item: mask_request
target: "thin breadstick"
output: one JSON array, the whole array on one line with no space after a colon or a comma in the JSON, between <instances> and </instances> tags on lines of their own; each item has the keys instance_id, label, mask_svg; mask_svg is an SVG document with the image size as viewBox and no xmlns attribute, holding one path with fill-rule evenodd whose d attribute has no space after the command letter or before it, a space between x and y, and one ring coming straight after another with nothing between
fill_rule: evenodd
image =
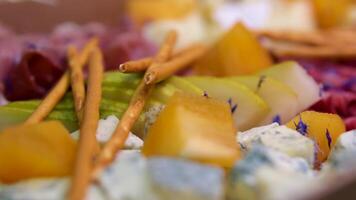
<instances>
[{"instance_id":1,"label":"thin breadstick","mask_svg":"<svg viewBox=\"0 0 356 200\"><path fill-rule=\"evenodd\" d=\"M341 48L326 46L316 46L316 47L297 45L283 46L273 45L269 45L268 49L275 55L281 57L288 57L309 58L326 58L347 59L356 58L356 48L352 48L348 47Z\"/></svg>"},{"instance_id":2,"label":"thin breadstick","mask_svg":"<svg viewBox=\"0 0 356 200\"><path fill-rule=\"evenodd\" d=\"M341 47L348 46L356 46L356 41L355 37L356 35L354 31L348 30L335 29L335 30L322 31L314 32L293 32L269 31L265 30L261 31L255 31L255 34L260 37L265 37L277 41L283 41L287 42L307 45L318 46L337 46Z\"/></svg>"},{"instance_id":3,"label":"thin breadstick","mask_svg":"<svg viewBox=\"0 0 356 200\"><path fill-rule=\"evenodd\" d=\"M113 161L117 153L123 146L127 138L132 127L139 117L148 99L151 92L155 85L154 84L148 85L145 84L144 79L142 79L133 96L130 102L129 106L122 117L114 133L111 138L106 144L97 158L93 173L94 178L96 178L103 168L104 168ZM177 35L175 31L168 32L168 34L163 44L150 67L161 64L170 58L173 49L175 44Z\"/></svg>"},{"instance_id":4,"label":"thin breadstick","mask_svg":"<svg viewBox=\"0 0 356 200\"><path fill-rule=\"evenodd\" d=\"M119 66L119 71L123 73L132 73L145 72L151 64L153 60L153 58L151 57L147 57L137 60L133 61L129 61L124 63ZM193 44L179 51L173 55L171 59L174 59L198 47L202 47L203 45L199 43L195 44Z\"/></svg>"},{"instance_id":5,"label":"thin breadstick","mask_svg":"<svg viewBox=\"0 0 356 200\"><path fill-rule=\"evenodd\" d=\"M83 69L82 71L83 66L80 65L76 49L72 46L71 45L68 49L69 69L70 69L71 81L71 85L73 94L75 109L77 117L79 124L81 124L82 120L83 110L83 106L85 98L85 89L84 82Z\"/></svg>"},{"instance_id":6,"label":"thin breadstick","mask_svg":"<svg viewBox=\"0 0 356 200\"><path fill-rule=\"evenodd\" d=\"M283 31L275 31L261 30L259 31L255 31L255 34L259 37L266 37L275 40L291 42L296 43L301 43L313 45L323 45L328 44L328 42L324 36L321 33L317 32L295 32L287 31L289 32Z\"/></svg>"},{"instance_id":7,"label":"thin breadstick","mask_svg":"<svg viewBox=\"0 0 356 200\"><path fill-rule=\"evenodd\" d=\"M101 52L97 49L95 49L92 54L90 58L89 68L88 89L87 97L85 101L83 120L80 130L80 135L78 145L78 152L76 158L73 177L69 191L68 199L73 200L83 199L85 195L87 187L89 186L91 177L91 172L93 168L93 161L96 148L96 131L98 126L98 122L100 117L99 112L101 97L101 85L103 77L103 71L104 69L102 56Z\"/></svg>"},{"instance_id":8,"label":"thin breadstick","mask_svg":"<svg viewBox=\"0 0 356 200\"><path fill-rule=\"evenodd\" d=\"M90 55L91 55L92 51L98 47L98 38L94 37L88 41L81 51L81 53L79 55L78 61L80 66L84 66L85 64L88 60Z\"/></svg>"},{"instance_id":9,"label":"thin breadstick","mask_svg":"<svg viewBox=\"0 0 356 200\"><path fill-rule=\"evenodd\" d=\"M203 55L206 51L207 47L200 45L202 46L196 46L183 54L179 55L171 60L161 65L156 65L148 69L144 78L146 84L158 83L159 82L166 79L167 78L173 74L187 67L193 62Z\"/></svg>"},{"instance_id":10,"label":"thin breadstick","mask_svg":"<svg viewBox=\"0 0 356 200\"><path fill-rule=\"evenodd\" d=\"M25 124L33 124L41 122L44 118L48 116L48 115L54 108L64 95L68 89L70 80L70 76L68 71L66 71L57 83L47 95L41 102L40 104L36 109L24 123Z\"/></svg>"},{"instance_id":11,"label":"thin breadstick","mask_svg":"<svg viewBox=\"0 0 356 200\"><path fill-rule=\"evenodd\" d=\"M41 122L44 118L46 118L62 98L68 89L70 84L70 74L68 70L62 75L60 79L43 100L42 100L40 104L24 123L27 124L32 124ZM86 61L88 57L88 56L97 43L97 39L91 39L85 46L82 53L81 54L78 62L82 66Z\"/></svg>"},{"instance_id":12,"label":"thin breadstick","mask_svg":"<svg viewBox=\"0 0 356 200\"><path fill-rule=\"evenodd\" d=\"M124 63L120 65L119 66L119 71L123 73L127 73L140 72L146 71L146 70L152 62L154 58L148 57L146 58L145 58L133 61L129 61Z\"/></svg>"}]
</instances>

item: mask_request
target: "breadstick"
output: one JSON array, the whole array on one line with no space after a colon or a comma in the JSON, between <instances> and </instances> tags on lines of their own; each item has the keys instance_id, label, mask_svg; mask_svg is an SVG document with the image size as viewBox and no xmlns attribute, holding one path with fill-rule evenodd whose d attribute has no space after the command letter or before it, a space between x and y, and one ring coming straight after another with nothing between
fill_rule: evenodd
<instances>
[{"instance_id":1,"label":"breadstick","mask_svg":"<svg viewBox=\"0 0 356 200\"><path fill-rule=\"evenodd\" d=\"M27 124L31 124L38 123L48 116L48 115L54 108L62 98L68 89L70 84L70 74L68 69L62 76L55 86L51 89L51 90L36 109L24 123ZM87 59L89 54L96 45L97 43L97 39L91 39L85 46L78 60L79 64L83 66Z\"/></svg>"},{"instance_id":2,"label":"breadstick","mask_svg":"<svg viewBox=\"0 0 356 200\"><path fill-rule=\"evenodd\" d=\"M130 102L129 106L122 117L114 133L111 138L106 144L99 155L95 165L93 175L95 179L103 168L104 168L113 161L117 153L123 146L127 138L132 127L136 121L139 117L148 99L151 92L154 87L154 84L148 85L145 84L144 79L142 79L133 96ZM170 31L166 37L165 41L150 66L151 67L159 65L169 59L172 53L176 40L177 35L175 31Z\"/></svg>"},{"instance_id":3,"label":"breadstick","mask_svg":"<svg viewBox=\"0 0 356 200\"><path fill-rule=\"evenodd\" d=\"M123 73L130 73L145 72L150 65L152 63L153 59L152 57L147 57L137 60L133 61L129 61L124 63L119 66L119 71ZM203 45L199 43L195 44L193 44L179 51L172 56L172 59L174 59L189 52L191 52L192 49L201 48Z\"/></svg>"},{"instance_id":4,"label":"breadstick","mask_svg":"<svg viewBox=\"0 0 356 200\"><path fill-rule=\"evenodd\" d=\"M164 80L173 74L183 69L203 55L206 51L206 47L201 45L200 46L196 46L183 54L181 54L169 61L161 65L156 65L148 69L144 78L145 79L145 83L148 84L157 83L163 80Z\"/></svg>"},{"instance_id":5,"label":"breadstick","mask_svg":"<svg viewBox=\"0 0 356 200\"><path fill-rule=\"evenodd\" d=\"M85 98L85 90L83 73L82 68L84 68L80 65L76 49L72 46L71 45L68 49L69 68L70 70L71 80L71 84L73 95L74 100L75 110L79 124L81 124L82 120L83 110L83 106Z\"/></svg>"},{"instance_id":6,"label":"breadstick","mask_svg":"<svg viewBox=\"0 0 356 200\"><path fill-rule=\"evenodd\" d=\"M98 126L98 122L100 117L99 111L101 98L101 85L103 77L103 71L104 69L102 56L101 52L97 49L95 49L92 54L90 58L89 69L88 88L87 97L85 101L84 111L82 124L80 130L80 135L78 145L78 152L76 158L75 166L70 189L68 199L73 200L83 199L85 195L87 186L89 186L91 178L91 172L93 168L93 162L94 156L96 149L96 131Z\"/></svg>"},{"instance_id":7,"label":"breadstick","mask_svg":"<svg viewBox=\"0 0 356 200\"><path fill-rule=\"evenodd\" d=\"M346 47L342 48L326 46L316 46L316 47L297 45L283 46L273 45L269 45L268 49L275 55L281 57L288 57L309 58L328 58L345 59L356 58L356 48L352 47Z\"/></svg>"}]
</instances>

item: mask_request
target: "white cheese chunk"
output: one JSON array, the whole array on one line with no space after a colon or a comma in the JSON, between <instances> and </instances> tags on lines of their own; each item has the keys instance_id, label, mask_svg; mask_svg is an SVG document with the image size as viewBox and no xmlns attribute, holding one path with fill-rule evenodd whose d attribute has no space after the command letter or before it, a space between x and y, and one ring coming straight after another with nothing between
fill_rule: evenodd
<instances>
[{"instance_id":1,"label":"white cheese chunk","mask_svg":"<svg viewBox=\"0 0 356 200\"><path fill-rule=\"evenodd\" d=\"M224 173L222 169L215 167L201 164L186 160L181 160L177 159L156 157L148 159L148 171L151 182L156 192L159 196L160 200L181 200L185 199L194 200L222 200L224 195Z\"/></svg>"},{"instance_id":2,"label":"white cheese chunk","mask_svg":"<svg viewBox=\"0 0 356 200\"><path fill-rule=\"evenodd\" d=\"M352 130L352 131L347 132L340 135L331 152L327 161L323 166L323 170L328 170L347 171L352 169L356 169L356 156L355 158L356 152L356 130Z\"/></svg>"},{"instance_id":3,"label":"white cheese chunk","mask_svg":"<svg viewBox=\"0 0 356 200\"><path fill-rule=\"evenodd\" d=\"M255 145L260 145L268 147L284 153L290 156L295 157L300 157L306 159L311 166L314 164L315 155L314 152L314 143L312 140L285 126L279 126L275 122L273 124L261 127L256 128L243 132L237 133L237 140L241 148L246 152L250 151Z\"/></svg>"},{"instance_id":4,"label":"white cheese chunk","mask_svg":"<svg viewBox=\"0 0 356 200\"><path fill-rule=\"evenodd\" d=\"M9 200L65 200L66 198L70 182L69 178L50 178L46 179L34 179L23 181L13 184L4 185L0 185L0 199ZM88 190L85 200L104 200L106 199L102 193L100 188L94 185L91 185Z\"/></svg>"},{"instance_id":5,"label":"white cheese chunk","mask_svg":"<svg viewBox=\"0 0 356 200\"><path fill-rule=\"evenodd\" d=\"M99 120L99 122L96 135L97 140L102 144L107 142L111 137L115 130L119 122L119 120L116 116L112 115L104 119ZM143 141L138 137L132 133L130 132L128 139L126 140L124 148L127 149L138 149L142 148L143 144ZM78 140L80 132L78 131L73 132L71 135L74 139Z\"/></svg>"},{"instance_id":6,"label":"white cheese chunk","mask_svg":"<svg viewBox=\"0 0 356 200\"><path fill-rule=\"evenodd\" d=\"M237 163L231 172L228 178L228 195L229 199L288 199L288 195L300 188L295 186L303 186L310 182L314 177L314 173L304 159L300 158L294 158L278 151L261 146L254 146L245 157L245 158ZM277 181L284 184L276 187Z\"/></svg>"},{"instance_id":7,"label":"white cheese chunk","mask_svg":"<svg viewBox=\"0 0 356 200\"><path fill-rule=\"evenodd\" d=\"M147 165L146 160L138 151L132 150L127 150L121 152L118 157L111 166L110 166L100 175L99 179L99 183L102 187L107 197L112 200L130 199L131 200L153 200L157 199L154 193L151 189L147 176Z\"/></svg>"}]
</instances>

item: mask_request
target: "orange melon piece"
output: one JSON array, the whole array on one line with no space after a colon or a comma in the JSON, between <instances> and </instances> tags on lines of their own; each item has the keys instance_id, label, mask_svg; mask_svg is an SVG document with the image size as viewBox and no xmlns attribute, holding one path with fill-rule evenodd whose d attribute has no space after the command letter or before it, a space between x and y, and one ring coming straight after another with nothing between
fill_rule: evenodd
<instances>
[{"instance_id":1,"label":"orange melon piece","mask_svg":"<svg viewBox=\"0 0 356 200\"><path fill-rule=\"evenodd\" d=\"M50 121L32 125L23 125L9 128L4 130L0 135L0 182L10 183L25 179L37 177L49 177L66 176L71 173L76 151L76 142L70 137L69 133L61 123L57 121Z\"/></svg>"},{"instance_id":2,"label":"orange melon piece","mask_svg":"<svg viewBox=\"0 0 356 200\"><path fill-rule=\"evenodd\" d=\"M257 39L242 23L238 23L229 31L197 62L194 67L197 74L206 75L223 76L246 75L256 74L255 73L272 65L272 60L266 49L263 48Z\"/></svg>"},{"instance_id":3,"label":"orange melon piece","mask_svg":"<svg viewBox=\"0 0 356 200\"><path fill-rule=\"evenodd\" d=\"M306 136L312 139L316 142L317 146L317 158L319 163L320 163L326 160L328 156L330 151L335 144L339 136L346 131L345 125L343 121L339 116L335 114L323 113L312 111L303 112L288 123L287 122L287 127L297 130L300 132L304 132ZM299 121L302 120L302 123Z\"/></svg>"},{"instance_id":4,"label":"orange melon piece","mask_svg":"<svg viewBox=\"0 0 356 200\"><path fill-rule=\"evenodd\" d=\"M147 156L160 156L181 157L228 168L232 166L239 157L238 149L235 138L235 129L229 105L225 102L220 101L201 96L196 96L180 93L176 93L169 101L165 108L159 115L156 121L149 130L142 150L143 154Z\"/></svg>"},{"instance_id":5,"label":"orange melon piece","mask_svg":"<svg viewBox=\"0 0 356 200\"><path fill-rule=\"evenodd\" d=\"M146 23L144 22L166 19L172 19L182 17L188 14L194 10L197 6L196 0L128 0L126 7L129 15L136 23L141 24Z\"/></svg>"},{"instance_id":6,"label":"orange melon piece","mask_svg":"<svg viewBox=\"0 0 356 200\"><path fill-rule=\"evenodd\" d=\"M322 28L331 28L337 26L343 25L345 22L347 18L348 12L350 8L352 0L312 0L312 3L315 16L318 25Z\"/></svg>"}]
</instances>

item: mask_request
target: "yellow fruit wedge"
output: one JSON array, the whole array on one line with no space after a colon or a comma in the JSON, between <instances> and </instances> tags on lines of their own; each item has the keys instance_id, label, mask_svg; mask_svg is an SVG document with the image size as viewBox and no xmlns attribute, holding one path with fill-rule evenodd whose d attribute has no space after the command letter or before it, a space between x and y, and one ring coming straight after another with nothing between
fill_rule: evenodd
<instances>
[{"instance_id":1,"label":"yellow fruit wedge","mask_svg":"<svg viewBox=\"0 0 356 200\"><path fill-rule=\"evenodd\" d=\"M266 117L270 110L269 107L264 100L247 87L243 85L233 81L225 79L221 79L212 77L195 77L187 77L186 79L194 84L199 87L206 92L209 97L215 98L229 103L231 107L231 111L236 125L239 131L244 131L251 128L256 126L260 121Z\"/></svg>"},{"instance_id":2,"label":"yellow fruit wedge","mask_svg":"<svg viewBox=\"0 0 356 200\"><path fill-rule=\"evenodd\" d=\"M172 19L182 17L188 14L194 10L197 6L196 0L131 0L127 2L126 9L129 15L136 23L141 24L146 23L144 22L166 19Z\"/></svg>"},{"instance_id":3,"label":"yellow fruit wedge","mask_svg":"<svg viewBox=\"0 0 356 200\"><path fill-rule=\"evenodd\" d=\"M69 133L61 123L57 121L49 121L33 125L23 125L5 129L0 135L0 182L9 183L31 178L40 177L51 177L66 176L71 174L76 152L76 144L69 134Z\"/></svg>"},{"instance_id":4,"label":"yellow fruit wedge","mask_svg":"<svg viewBox=\"0 0 356 200\"><path fill-rule=\"evenodd\" d=\"M331 149L334 145L341 134L345 132L345 125L342 119L338 115L334 114L323 113L311 111L305 111L286 124L287 127L294 129L306 136L312 139L316 142L317 146L317 158L319 164L327 159L328 156Z\"/></svg>"},{"instance_id":5,"label":"yellow fruit wedge","mask_svg":"<svg viewBox=\"0 0 356 200\"><path fill-rule=\"evenodd\" d=\"M267 116L258 124L260 125L266 125L275 122L285 123L292 119L297 113L298 103L298 98L296 93L289 87L282 82L272 78L263 76L241 76L235 77L228 78L236 82L244 85L261 97L268 105L271 109Z\"/></svg>"},{"instance_id":6,"label":"yellow fruit wedge","mask_svg":"<svg viewBox=\"0 0 356 200\"><path fill-rule=\"evenodd\" d=\"M303 111L311 106L315 103L321 98L320 93L320 88L316 81L306 72L307 71L296 62L289 61L285 62L273 66L268 69L263 71L258 74L273 78L277 80L282 82L291 88L298 96L298 112Z\"/></svg>"},{"instance_id":7,"label":"yellow fruit wedge","mask_svg":"<svg viewBox=\"0 0 356 200\"><path fill-rule=\"evenodd\" d=\"M260 44L253 34L242 24L238 23L219 40L211 49L195 64L194 68L197 74L202 75L223 76L246 75L254 74L272 65L272 59L268 53Z\"/></svg>"},{"instance_id":8,"label":"yellow fruit wedge","mask_svg":"<svg viewBox=\"0 0 356 200\"><path fill-rule=\"evenodd\" d=\"M318 24L320 28L330 28L338 26L345 24L348 15L348 11L350 10L352 4L352 0L312 0L312 5L316 19L317 23Z\"/></svg>"},{"instance_id":9,"label":"yellow fruit wedge","mask_svg":"<svg viewBox=\"0 0 356 200\"><path fill-rule=\"evenodd\" d=\"M147 156L164 156L181 157L198 161L228 168L232 166L239 157L239 153L237 145L235 141L235 130L229 107L227 103L202 96L196 96L185 94L178 92L171 98L163 111L159 115L155 123L150 127L143 146L142 153Z\"/></svg>"}]
</instances>

